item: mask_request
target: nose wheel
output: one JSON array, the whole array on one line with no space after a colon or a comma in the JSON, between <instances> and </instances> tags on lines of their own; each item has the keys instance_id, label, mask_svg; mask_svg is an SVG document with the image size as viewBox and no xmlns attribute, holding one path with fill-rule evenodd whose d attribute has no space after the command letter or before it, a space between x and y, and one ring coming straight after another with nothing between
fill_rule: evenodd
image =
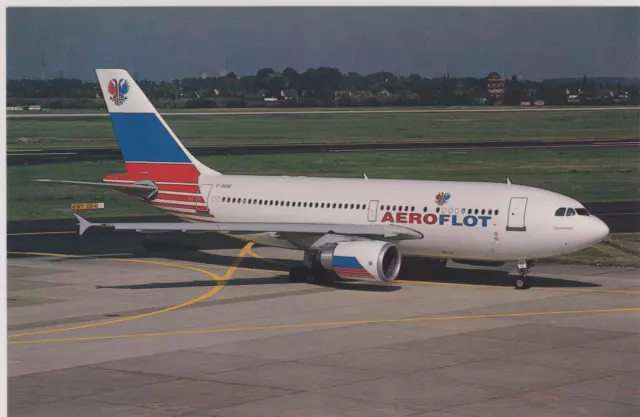
<instances>
[{"instance_id":1,"label":"nose wheel","mask_svg":"<svg viewBox=\"0 0 640 417\"><path fill-rule=\"evenodd\" d=\"M517 278L515 281L515 288L520 290L523 289L529 289L531 286L531 278L526 275L527 274L522 274L521 277Z\"/></svg>"},{"instance_id":2,"label":"nose wheel","mask_svg":"<svg viewBox=\"0 0 640 417\"><path fill-rule=\"evenodd\" d=\"M516 289L522 290L523 289L527 289L531 288L531 283L532 279L528 275L530 268L534 265L534 261L526 260L518 260L518 264L517 264L519 276L515 281L514 285Z\"/></svg>"}]
</instances>

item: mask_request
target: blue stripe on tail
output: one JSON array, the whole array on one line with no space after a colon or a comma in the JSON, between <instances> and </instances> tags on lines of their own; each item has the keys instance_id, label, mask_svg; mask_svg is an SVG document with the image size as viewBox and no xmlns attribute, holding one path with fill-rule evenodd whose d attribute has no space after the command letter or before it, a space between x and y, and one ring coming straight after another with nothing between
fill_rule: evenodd
<instances>
[{"instance_id":1,"label":"blue stripe on tail","mask_svg":"<svg viewBox=\"0 0 640 417\"><path fill-rule=\"evenodd\" d=\"M125 162L137 161L143 162L189 163L191 161L159 119L157 115L149 113L110 113L112 124Z\"/></svg>"}]
</instances>

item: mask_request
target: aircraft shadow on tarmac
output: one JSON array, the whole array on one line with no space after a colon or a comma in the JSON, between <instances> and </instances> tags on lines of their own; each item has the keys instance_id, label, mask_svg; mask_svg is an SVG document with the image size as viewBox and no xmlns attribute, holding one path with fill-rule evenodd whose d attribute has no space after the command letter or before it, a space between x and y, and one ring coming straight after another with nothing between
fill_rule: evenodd
<instances>
[{"instance_id":1,"label":"aircraft shadow on tarmac","mask_svg":"<svg viewBox=\"0 0 640 417\"><path fill-rule=\"evenodd\" d=\"M429 273L427 269L421 269L419 264L414 264L410 273L403 274L397 279L409 281L424 281L448 284L458 284L503 287L512 287L515 276L507 270L483 269L468 269L449 267L438 275ZM244 268L254 268L265 271L273 271L278 274L272 277L256 278L245 278L228 281L226 285L233 286L247 285L280 284L289 283L288 276L282 273L295 265L301 265L299 261L275 259L244 257L238 265ZM167 259L225 267L232 267L239 259L235 256L227 256L195 251L170 252L139 254L120 257L125 258L134 257L138 259L163 257ZM320 283L312 285L330 287L343 290L385 292L390 292L400 290L401 286L375 283L371 284L364 281L338 280L331 283ZM532 275L534 286L545 288L579 288L600 287L601 285L588 282L547 277L536 275L534 268ZM201 286L213 286L217 285L212 279L199 281L164 283L154 283L118 286L100 287L101 288L139 289L192 287Z\"/></svg>"},{"instance_id":2,"label":"aircraft shadow on tarmac","mask_svg":"<svg viewBox=\"0 0 640 417\"><path fill-rule=\"evenodd\" d=\"M299 261L261 258L243 257L237 266L247 269L255 268L264 271L272 271L278 274L271 277L249 278L230 280L225 284L228 286L262 285L267 284L284 284L291 283L287 275L282 272L302 263ZM230 267L234 266L239 259L234 256L227 256L195 251L181 251L179 252L158 252L145 254L110 256L110 258L134 258L139 259L160 257L172 260L205 264L213 266ZM342 290L380 292L392 292L402 289L396 285L382 285L375 283L369 283L365 281L338 280L334 282L308 284L310 285L333 288ZM99 286L96 288L123 289L153 289L160 288L211 287L219 284L212 280L198 280L188 282L182 281L176 282L154 283L112 286Z\"/></svg>"},{"instance_id":3,"label":"aircraft shadow on tarmac","mask_svg":"<svg viewBox=\"0 0 640 417\"><path fill-rule=\"evenodd\" d=\"M96 286L97 289L124 289L128 290L186 288L193 287L213 287L219 284L211 280L197 280L195 281L187 281L139 284L108 286ZM363 281L340 281L318 284L307 284L314 286L350 291L385 292L393 292L403 289L399 286L395 285L390 285L370 284ZM268 285L269 284L288 284L292 283L286 275L279 275L274 277L244 278L226 281L226 286Z\"/></svg>"},{"instance_id":4,"label":"aircraft shadow on tarmac","mask_svg":"<svg viewBox=\"0 0 640 417\"><path fill-rule=\"evenodd\" d=\"M475 269L468 269L448 267L444 272L438 276L434 274L412 274L408 277L404 277L398 278L408 281L424 281L440 283L503 287L513 287L516 276L505 270ZM534 287L549 288L573 288L600 287L601 285L595 283L540 276L535 274L535 269L533 269L530 275Z\"/></svg>"}]
</instances>

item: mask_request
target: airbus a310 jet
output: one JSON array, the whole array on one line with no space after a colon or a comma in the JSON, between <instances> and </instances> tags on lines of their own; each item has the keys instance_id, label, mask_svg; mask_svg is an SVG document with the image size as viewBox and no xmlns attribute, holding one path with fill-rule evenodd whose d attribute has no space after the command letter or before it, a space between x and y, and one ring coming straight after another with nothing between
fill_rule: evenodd
<instances>
[{"instance_id":1,"label":"airbus a310 jet","mask_svg":"<svg viewBox=\"0 0 640 417\"><path fill-rule=\"evenodd\" d=\"M398 277L403 255L430 258L429 264L439 268L448 258L464 263L517 261L519 275L514 278L516 289L530 288L529 268L534 260L575 252L600 242L610 233L608 227L576 200L547 190L505 183L400 180L309 177L226 175L202 164L183 145L127 71L120 69L97 69L97 74L127 171L108 175L99 183L76 181L58 181L69 183L113 188L186 221L173 223L91 223L78 215L80 235L89 227L103 227L119 230L157 231L213 231L230 233L260 244L304 251L303 266L290 269L290 279L297 281L306 280L312 282L332 276L331 271L343 278L391 282Z\"/></svg>"}]
</instances>

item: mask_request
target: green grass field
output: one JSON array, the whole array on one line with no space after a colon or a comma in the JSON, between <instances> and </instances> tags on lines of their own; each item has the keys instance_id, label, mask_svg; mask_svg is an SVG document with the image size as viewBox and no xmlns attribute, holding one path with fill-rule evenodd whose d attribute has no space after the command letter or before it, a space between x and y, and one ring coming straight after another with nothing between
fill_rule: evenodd
<instances>
[{"instance_id":1,"label":"green grass field","mask_svg":"<svg viewBox=\"0 0 640 417\"><path fill-rule=\"evenodd\" d=\"M165 116L166 120L186 146L301 143L427 141L464 141L542 139L601 138L637 138L640 113L636 111L613 109L597 111L565 111L430 113L358 114L245 115ZM64 118L7 118L8 150L22 149L66 147L97 147L118 146L108 117ZM18 138L38 139L38 143L17 143Z\"/></svg>"},{"instance_id":2,"label":"green grass field","mask_svg":"<svg viewBox=\"0 0 640 417\"><path fill-rule=\"evenodd\" d=\"M640 200L638 147L623 148L594 148L569 150L484 150L459 152L433 151L363 152L316 154L233 156L213 156L200 159L206 164L226 174L293 175L361 177L364 171L371 178L492 181L503 182L508 175L513 183L539 187L559 192L586 202L628 200ZM67 217L71 215L70 207L71 203L94 202L105 202L105 209L93 211L88 215L111 216L134 214L152 214L160 212L114 191L58 184L46 184L34 182L35 178L45 178L98 181L106 174L125 171L122 161L92 162L15 166L8 167L8 220Z\"/></svg>"}]
</instances>

